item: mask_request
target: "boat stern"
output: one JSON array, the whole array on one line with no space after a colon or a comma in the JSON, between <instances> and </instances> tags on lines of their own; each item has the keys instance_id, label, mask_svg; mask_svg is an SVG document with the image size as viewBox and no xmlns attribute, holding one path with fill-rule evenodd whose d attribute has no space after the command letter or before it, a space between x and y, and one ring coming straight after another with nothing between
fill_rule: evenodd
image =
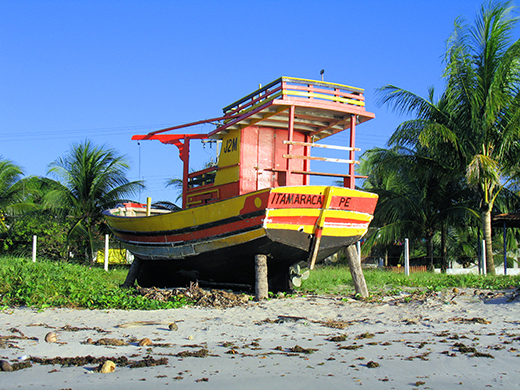
<instances>
[{"instance_id":1,"label":"boat stern","mask_svg":"<svg viewBox=\"0 0 520 390\"><path fill-rule=\"evenodd\" d=\"M366 233L371 222L378 198L376 194L341 187L325 186L301 186L297 187L280 187L271 190L268 207L264 224L268 236L273 240L310 252L316 237L320 237L319 259L324 258L336 252L343 247L348 246L362 238Z\"/></svg>"}]
</instances>

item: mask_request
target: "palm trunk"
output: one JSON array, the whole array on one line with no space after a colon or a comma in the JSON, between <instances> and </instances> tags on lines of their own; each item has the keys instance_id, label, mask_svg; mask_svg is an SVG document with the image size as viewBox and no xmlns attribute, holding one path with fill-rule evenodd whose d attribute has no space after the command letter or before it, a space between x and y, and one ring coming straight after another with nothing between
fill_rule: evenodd
<instances>
[{"instance_id":1,"label":"palm trunk","mask_svg":"<svg viewBox=\"0 0 520 390\"><path fill-rule=\"evenodd\" d=\"M495 268L492 246L491 216L491 207L486 207L482 212L482 225L483 235L485 243L486 255L486 265L487 273L492 275L496 275Z\"/></svg>"},{"instance_id":2,"label":"palm trunk","mask_svg":"<svg viewBox=\"0 0 520 390\"><path fill-rule=\"evenodd\" d=\"M446 273L447 267L447 246L446 242L447 240L447 229L446 224L444 221L441 226L441 271L442 273Z\"/></svg>"},{"instance_id":3,"label":"palm trunk","mask_svg":"<svg viewBox=\"0 0 520 390\"><path fill-rule=\"evenodd\" d=\"M428 261L427 270L431 272L434 272L433 250L433 242L432 237L429 233L426 238L426 256Z\"/></svg>"}]
</instances>

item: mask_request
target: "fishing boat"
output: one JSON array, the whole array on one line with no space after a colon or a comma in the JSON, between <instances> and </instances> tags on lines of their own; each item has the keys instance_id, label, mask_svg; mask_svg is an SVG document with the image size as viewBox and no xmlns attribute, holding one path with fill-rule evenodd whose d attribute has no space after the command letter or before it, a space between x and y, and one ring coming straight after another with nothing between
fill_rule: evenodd
<instances>
[{"instance_id":1,"label":"fishing boat","mask_svg":"<svg viewBox=\"0 0 520 390\"><path fill-rule=\"evenodd\" d=\"M377 195L355 189L355 156L355 134L357 125L374 118L374 114L365 110L363 89L329 82L287 77L281 77L224 108L222 116L134 136L133 140L157 140L177 147L183 164L182 208L148 204L125 203L104 212L106 220L114 235L135 257L131 271L141 286L183 286L196 281L203 285L253 286L255 282L255 255L267 255L269 289L273 291L288 290L304 276L301 265L312 269L316 263L361 239L366 233L377 202ZM196 172L190 172L190 142L196 140L217 140L219 147L217 164ZM311 161L345 163L342 173L318 172L311 170ZM173 131L203 123L216 123L216 129L206 134L178 134ZM349 133L349 146L327 145L318 141L343 131ZM311 176L332 178L343 185L310 185ZM339 150L348 158L318 157L310 151Z\"/></svg>"}]
</instances>

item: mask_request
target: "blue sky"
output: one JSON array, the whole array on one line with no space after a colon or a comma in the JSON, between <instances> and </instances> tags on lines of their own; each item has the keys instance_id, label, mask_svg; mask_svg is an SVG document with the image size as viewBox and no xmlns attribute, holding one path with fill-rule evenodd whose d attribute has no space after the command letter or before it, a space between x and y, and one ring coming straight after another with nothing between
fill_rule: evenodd
<instances>
[{"instance_id":1,"label":"blue sky","mask_svg":"<svg viewBox=\"0 0 520 390\"><path fill-rule=\"evenodd\" d=\"M281 76L320 79L320 69L325 69L324 80L365 88L366 109L377 114L375 119L358 127L356 145L364 150L384 145L403 118L377 103L376 89L386 84L393 84L425 96L429 85L442 89L442 56L455 19L460 16L472 22L482 3L474 0L360 1L203 1L17 0L0 0L0 155L23 167L26 175L46 175L50 163L67 152L72 144L88 138L98 145L106 145L127 156L132 168L128 176L130 180L144 179L148 189L141 194L141 201L149 194L156 200L174 200L176 192L163 186L167 178L181 177L181 165L176 148L152 141L137 143L130 139L132 135L221 115L223 107ZM210 157L210 150L199 148L194 153L193 168L200 168ZM206 125L194 128L189 132L210 132L214 127ZM339 135L329 143L346 144L346 139ZM518 29L513 39L520 38Z\"/></svg>"}]
</instances>

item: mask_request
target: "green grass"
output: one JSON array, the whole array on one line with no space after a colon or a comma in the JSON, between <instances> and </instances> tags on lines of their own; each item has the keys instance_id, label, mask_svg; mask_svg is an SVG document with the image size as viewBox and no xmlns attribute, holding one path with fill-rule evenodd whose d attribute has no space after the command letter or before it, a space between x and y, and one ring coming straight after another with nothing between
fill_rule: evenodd
<instances>
[{"instance_id":1,"label":"green grass","mask_svg":"<svg viewBox=\"0 0 520 390\"><path fill-rule=\"evenodd\" d=\"M426 289L436 291L449 288L472 288L497 290L520 286L520 276L484 276L467 274L463 275L456 275L436 274L427 272L413 273L408 277L403 274L373 269L375 270L364 270L364 274L370 294L387 293L392 294L408 289ZM311 272L308 280L303 281L302 286L297 290L303 293L326 294L354 294L354 288L350 271L347 266L339 265L337 266L320 266Z\"/></svg>"},{"instance_id":2,"label":"green grass","mask_svg":"<svg viewBox=\"0 0 520 390\"><path fill-rule=\"evenodd\" d=\"M136 293L136 289L124 289L119 287L126 278L127 268L113 267L107 272L99 266L90 267L82 265L52 261L39 260L35 263L25 258L7 257L0 257L0 309L23 306L41 309L51 307L84 308L91 309L166 309L175 308L190 304L185 298L174 298L166 302L146 298ZM371 296L397 294L405 290L422 290L437 291L442 289L463 288L489 289L494 290L520 286L520 276L447 275L428 273L414 273L407 277L403 274L377 270L365 270L364 273ZM354 295L354 289L349 269L343 265L335 266L319 266L310 273L309 279L304 281L298 291L304 294L325 294Z\"/></svg>"},{"instance_id":3,"label":"green grass","mask_svg":"<svg viewBox=\"0 0 520 390\"><path fill-rule=\"evenodd\" d=\"M116 267L108 272L101 268L54 261L39 260L35 263L24 258L6 257L0 257L0 308L23 306L37 308L58 307L100 309L169 309L183 306L189 303L184 299L180 299L165 301L152 300L137 294L134 289L125 289L118 287L126 278L127 268Z\"/></svg>"}]
</instances>

